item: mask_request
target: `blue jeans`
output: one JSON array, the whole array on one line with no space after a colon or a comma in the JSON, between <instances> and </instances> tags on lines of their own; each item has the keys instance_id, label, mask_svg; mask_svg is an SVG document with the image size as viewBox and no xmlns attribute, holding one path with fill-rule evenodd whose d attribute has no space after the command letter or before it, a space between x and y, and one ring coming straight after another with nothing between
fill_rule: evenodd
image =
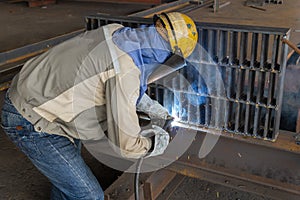
<instances>
[{"instance_id":1,"label":"blue jeans","mask_svg":"<svg viewBox=\"0 0 300 200\"><path fill-rule=\"evenodd\" d=\"M20 115L11 102L6 94L1 116L2 122L1 124L8 137L25 153L36 167L49 179L53 186L51 193L51 199L56 200L104 200L104 193L97 180L81 156L80 150L81 144L79 140L77 140L73 143L65 137L57 135L49 134L42 132L35 132L32 124Z\"/></svg>"}]
</instances>

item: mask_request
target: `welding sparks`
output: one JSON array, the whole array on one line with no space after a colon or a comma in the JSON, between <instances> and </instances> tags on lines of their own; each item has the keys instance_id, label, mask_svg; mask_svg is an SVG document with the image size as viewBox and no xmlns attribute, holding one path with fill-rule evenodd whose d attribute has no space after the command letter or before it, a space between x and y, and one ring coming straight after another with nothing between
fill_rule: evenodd
<instances>
[{"instance_id":1,"label":"welding sparks","mask_svg":"<svg viewBox=\"0 0 300 200\"><path fill-rule=\"evenodd\" d=\"M178 126L178 122L181 120L175 115L171 116L174 117L173 121L171 123L172 128L173 127Z\"/></svg>"}]
</instances>

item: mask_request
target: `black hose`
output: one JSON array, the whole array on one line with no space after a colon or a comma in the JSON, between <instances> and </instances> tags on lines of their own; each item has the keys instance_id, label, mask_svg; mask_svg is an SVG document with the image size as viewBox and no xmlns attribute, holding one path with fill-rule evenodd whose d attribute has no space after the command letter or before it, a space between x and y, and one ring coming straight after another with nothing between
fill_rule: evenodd
<instances>
[{"instance_id":1,"label":"black hose","mask_svg":"<svg viewBox=\"0 0 300 200\"><path fill-rule=\"evenodd\" d=\"M139 176L143 160L143 157L142 157L137 161L136 170L136 171L134 179L134 186L135 200L139 200Z\"/></svg>"}]
</instances>

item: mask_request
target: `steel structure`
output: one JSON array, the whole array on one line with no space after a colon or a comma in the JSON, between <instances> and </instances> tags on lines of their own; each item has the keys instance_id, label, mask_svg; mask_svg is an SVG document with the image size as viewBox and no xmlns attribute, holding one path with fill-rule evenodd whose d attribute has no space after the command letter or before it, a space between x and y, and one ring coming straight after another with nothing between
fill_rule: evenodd
<instances>
[{"instance_id":1,"label":"steel structure","mask_svg":"<svg viewBox=\"0 0 300 200\"><path fill-rule=\"evenodd\" d=\"M178 74L185 78L168 83L162 81L149 86L148 93L163 104L180 119L179 126L174 129L176 134L179 128L188 135L192 128L199 131L189 150L175 162L167 167L167 169L183 175L206 180L238 189L255 193L276 199L298 199L300 192L300 162L299 158L300 148L294 141L294 133L279 130L280 115L287 54L287 46L280 41L284 38L288 39L290 30L286 28L272 28L196 22L199 33L199 49L191 57L188 67L197 69L199 81L197 87L183 90L184 80L190 85L195 76L189 74L186 68ZM142 24L153 23L150 19L134 17L120 17L101 15L86 16L86 27L88 31L110 23L120 23L126 26L138 27ZM223 132L221 137L211 153L204 158L199 158L198 152L205 140L205 136L219 131ZM132 198L132 194L127 194L126 190L115 195L117 189L122 181L130 176L125 174L126 178L121 178L106 191L107 198L114 199L123 198L128 199ZM160 176L151 179L153 185L146 181L144 191L145 199L159 195L149 192L149 188L161 188L167 185L156 186ZM195 88L200 88L205 78L206 92L195 91ZM193 105L193 101L200 98L204 99L201 104ZM170 177L174 178L174 175L167 175L166 178ZM178 109L173 109L175 104Z\"/></svg>"},{"instance_id":2,"label":"steel structure","mask_svg":"<svg viewBox=\"0 0 300 200\"><path fill-rule=\"evenodd\" d=\"M287 46L281 43L281 38L289 38L289 29L283 28L249 27L250 26L230 25L207 23L196 23L197 28L200 36L198 49L195 50L188 67L193 68L200 75L197 77L193 74L188 73L186 68L180 71L184 78L187 82L192 81L193 87L196 88L206 87L208 91L202 93L192 89L182 88L182 83L178 85L178 80L171 84L167 83L152 85L148 91L152 97L157 99L184 123L201 128L201 127L225 131L270 140L275 140L279 132L281 106L286 65L287 50ZM149 19L130 17L115 17L103 15L93 15L86 18L86 27L88 31L110 23L120 23L126 26L138 27L142 24L149 24L153 22ZM203 98L202 102L197 106L193 100ZM195 84L194 78L199 79ZM169 85L165 89L162 85ZM173 108L176 103L178 108Z\"/></svg>"}]
</instances>

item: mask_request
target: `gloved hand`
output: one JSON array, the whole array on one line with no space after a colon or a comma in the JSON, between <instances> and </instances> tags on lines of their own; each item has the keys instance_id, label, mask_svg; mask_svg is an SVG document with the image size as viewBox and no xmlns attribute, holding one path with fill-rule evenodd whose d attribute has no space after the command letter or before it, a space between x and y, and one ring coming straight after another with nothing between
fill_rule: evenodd
<instances>
[{"instance_id":1,"label":"gloved hand","mask_svg":"<svg viewBox=\"0 0 300 200\"><path fill-rule=\"evenodd\" d=\"M174 117L170 116L167 116L167 120L166 118L165 123L162 128L166 131L169 132L172 126L172 122L174 121Z\"/></svg>"},{"instance_id":2,"label":"gloved hand","mask_svg":"<svg viewBox=\"0 0 300 200\"><path fill-rule=\"evenodd\" d=\"M137 106L137 110L145 113L148 114L151 119L168 119L166 118L170 115L169 114L166 108L165 108L156 101L151 99L147 94L144 94L139 103Z\"/></svg>"},{"instance_id":3,"label":"gloved hand","mask_svg":"<svg viewBox=\"0 0 300 200\"><path fill-rule=\"evenodd\" d=\"M170 137L168 133L164 130L158 126L154 125L152 125L152 129L148 129L141 132L140 134L145 137L154 137L152 141L153 141L152 147L153 145L153 150L148 154L144 157L148 158L147 157L157 156L163 154L169 143Z\"/></svg>"}]
</instances>

